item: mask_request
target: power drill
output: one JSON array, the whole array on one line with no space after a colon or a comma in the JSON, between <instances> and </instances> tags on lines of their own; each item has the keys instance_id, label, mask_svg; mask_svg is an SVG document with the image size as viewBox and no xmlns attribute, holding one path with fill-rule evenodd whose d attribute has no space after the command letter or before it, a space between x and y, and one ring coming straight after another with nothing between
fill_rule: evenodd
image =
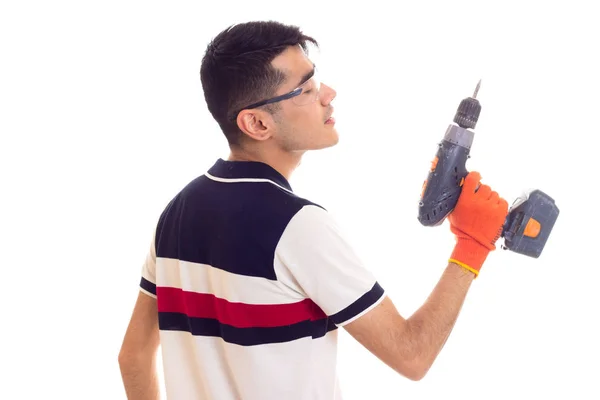
<instances>
[{"instance_id":1,"label":"power drill","mask_svg":"<svg viewBox=\"0 0 600 400\"><path fill-rule=\"evenodd\" d=\"M466 166L474 136L474 129L479 118L481 106L476 97L481 85L480 79L472 97L465 98L460 102L452 123L448 126L443 140L439 143L437 152L431 163L427 178L423 184L419 205L418 219L423 226L439 226L456 206L467 171ZM505 240L500 248L535 258L540 256L560 211L552 198L540 190L535 189L517 198L511 206L502 229L501 237Z\"/></svg>"}]
</instances>

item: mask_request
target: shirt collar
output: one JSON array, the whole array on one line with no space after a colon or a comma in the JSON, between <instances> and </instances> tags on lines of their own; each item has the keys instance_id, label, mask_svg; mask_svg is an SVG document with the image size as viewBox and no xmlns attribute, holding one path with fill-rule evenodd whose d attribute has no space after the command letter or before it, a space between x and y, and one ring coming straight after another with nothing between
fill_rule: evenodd
<instances>
[{"instance_id":1,"label":"shirt collar","mask_svg":"<svg viewBox=\"0 0 600 400\"><path fill-rule=\"evenodd\" d=\"M272 167L266 163L255 161L230 161L219 158L215 163L208 171L209 174L217 178L228 180L241 180L248 179L249 181L258 179L263 180L269 180L291 192L292 190L290 183L285 177Z\"/></svg>"}]
</instances>

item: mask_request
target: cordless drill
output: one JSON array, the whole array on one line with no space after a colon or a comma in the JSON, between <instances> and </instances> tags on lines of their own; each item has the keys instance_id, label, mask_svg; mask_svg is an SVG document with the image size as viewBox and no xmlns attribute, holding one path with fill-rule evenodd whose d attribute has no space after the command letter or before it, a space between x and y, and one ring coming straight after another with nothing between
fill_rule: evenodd
<instances>
[{"instance_id":1,"label":"cordless drill","mask_svg":"<svg viewBox=\"0 0 600 400\"><path fill-rule=\"evenodd\" d=\"M481 111L481 106L476 97L480 87L480 80L472 97L465 98L460 103L453 120L455 122L448 126L443 140L439 143L437 152L431 163L427 178L423 184L419 205L418 219L423 226L439 226L456 206L467 171L466 166L474 136L474 130ZM510 208L502 229L501 237L505 240L500 248L535 258L540 256L560 211L552 198L536 188L516 199Z\"/></svg>"}]
</instances>

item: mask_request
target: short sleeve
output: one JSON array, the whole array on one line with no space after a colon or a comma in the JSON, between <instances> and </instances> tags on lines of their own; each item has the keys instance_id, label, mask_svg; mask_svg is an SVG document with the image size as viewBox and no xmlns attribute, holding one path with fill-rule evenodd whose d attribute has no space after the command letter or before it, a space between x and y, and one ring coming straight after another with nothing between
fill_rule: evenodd
<instances>
[{"instance_id":1,"label":"short sleeve","mask_svg":"<svg viewBox=\"0 0 600 400\"><path fill-rule=\"evenodd\" d=\"M278 266L298 287L309 298L338 326L342 326L354 320L374 307L383 300L385 293L373 274L363 264L343 234L335 220L326 210L314 205L307 205L302 208L290 221L282 235L276 249L275 259Z\"/></svg>"},{"instance_id":2,"label":"short sleeve","mask_svg":"<svg viewBox=\"0 0 600 400\"><path fill-rule=\"evenodd\" d=\"M140 288L141 291L150 296L156 298L156 258L155 241L155 237L153 236L150 247L147 254L145 261L143 264L141 273Z\"/></svg>"}]
</instances>

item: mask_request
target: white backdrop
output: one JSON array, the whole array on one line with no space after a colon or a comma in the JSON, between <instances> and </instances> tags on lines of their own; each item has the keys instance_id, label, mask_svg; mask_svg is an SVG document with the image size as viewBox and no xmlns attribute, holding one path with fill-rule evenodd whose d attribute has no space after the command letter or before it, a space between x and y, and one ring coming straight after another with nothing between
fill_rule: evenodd
<instances>
[{"instance_id":1,"label":"white backdrop","mask_svg":"<svg viewBox=\"0 0 600 400\"><path fill-rule=\"evenodd\" d=\"M373 269L403 315L408 316L426 299L445 266L454 241L446 223L438 228L423 228L416 219L419 193L433 154L461 99L471 95L479 79L482 110L468 166L510 202L525 190L538 187L553 197L562 211L542 256L537 260L501 250L493 252L476 280L449 341L425 379L415 383L398 376L341 331L340 378L346 399L526 399L547 397L597 400L600 347L597 235L598 222L597 171L599 93L598 24L592 2L476 2L382 2L306 1L290 3L279 0L271 2L115 1L5 1L0 7L1 252L3 263L0 294L2 311L0 398L125 399L116 358L137 292L140 271L156 219L171 196L220 157L228 157L226 142L205 107L199 79L200 59L209 40L229 24L257 19L274 19L299 25L322 43L319 64L326 81L337 90L336 117L341 139L337 147L308 155L290 182L296 192L325 206L338 218L369 267Z\"/></svg>"}]
</instances>

